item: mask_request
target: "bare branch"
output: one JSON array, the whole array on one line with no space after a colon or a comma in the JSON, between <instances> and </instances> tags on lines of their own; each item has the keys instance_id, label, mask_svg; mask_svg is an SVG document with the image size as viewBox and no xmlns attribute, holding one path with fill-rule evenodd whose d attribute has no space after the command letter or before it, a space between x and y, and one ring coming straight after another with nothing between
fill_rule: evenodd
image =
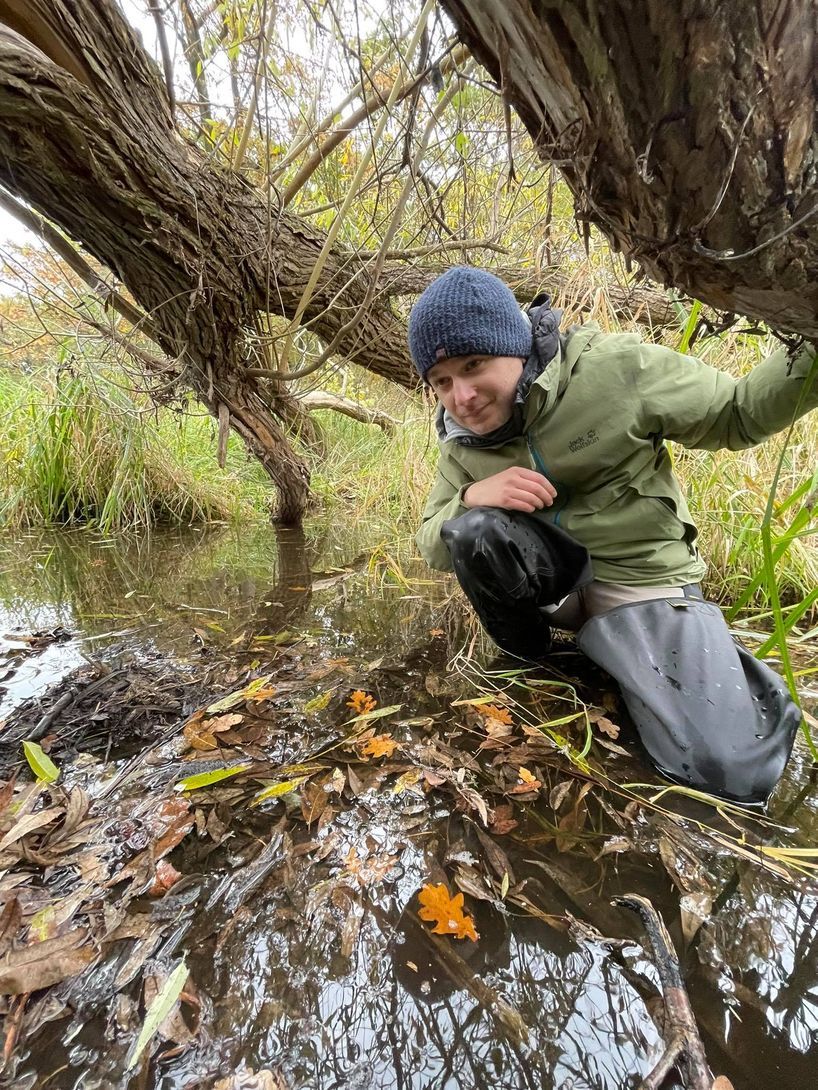
<instances>
[{"instance_id":1,"label":"bare branch","mask_svg":"<svg viewBox=\"0 0 818 1090\"><path fill-rule=\"evenodd\" d=\"M303 165L284 190L283 202L286 207L325 159L365 120L387 104L382 94L374 94L369 96L361 107L340 124L336 130L323 142ZM399 92L387 102L390 107L402 101L419 88L435 65L430 65L406 85L402 85L403 76L399 73L392 88L400 87ZM468 51L462 46L456 46L448 56L442 59L437 66L443 71L448 72L468 57Z\"/></svg>"},{"instance_id":2,"label":"bare branch","mask_svg":"<svg viewBox=\"0 0 818 1090\"><path fill-rule=\"evenodd\" d=\"M148 0L148 6L155 23L162 59L171 114L174 112L176 103L173 82L173 71L164 22L158 4L158 0Z\"/></svg>"},{"instance_id":3,"label":"bare branch","mask_svg":"<svg viewBox=\"0 0 818 1090\"><path fill-rule=\"evenodd\" d=\"M376 425L385 431L390 432L401 423L383 411L367 407L346 398L323 391L317 390L303 395L298 398L301 404L310 411L321 409L329 409L340 413L358 421Z\"/></svg>"}]
</instances>

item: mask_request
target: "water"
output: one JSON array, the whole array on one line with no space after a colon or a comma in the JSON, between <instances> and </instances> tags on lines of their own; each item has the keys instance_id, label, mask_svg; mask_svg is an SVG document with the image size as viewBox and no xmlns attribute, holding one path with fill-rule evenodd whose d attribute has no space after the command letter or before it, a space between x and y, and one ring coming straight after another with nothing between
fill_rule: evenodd
<instances>
[{"instance_id":1,"label":"water","mask_svg":"<svg viewBox=\"0 0 818 1090\"><path fill-rule=\"evenodd\" d=\"M663 814L643 809L621 824L625 800L596 787L576 804L579 780L553 811L568 766L543 765L546 782L515 830L495 838L515 875L509 884L547 917L572 916L596 931L547 922L500 895L501 873L491 871L474 823L452 809L452 796L374 780L309 829L283 802L252 810L241 791L221 786L197 806L202 818L169 857L184 878L163 898L137 897L127 905L126 920L149 921L159 936L144 965L119 989L112 982L139 943L131 938L109 946L93 971L53 990L71 1004L59 1016L30 1000L42 1023L25 1034L8 1086L207 1088L240 1072L270 1070L290 1088L618 1088L636 1083L663 1048L647 1002L656 984L655 970L637 942L611 951L601 936L645 938L635 919L609 903L619 893L640 892L659 908L674 938L712 1067L742 1090L775 1084L778 1090L812 1085L818 1068L818 898L813 884L791 882L698 836L693 819L683 827ZM190 711L209 692L231 691L231 678L252 661L270 662L280 692L252 745L277 763L300 757L337 732L347 691L358 686L374 693L381 705L404 704L395 737L445 736L460 715L451 702L477 694L465 673L447 679L446 663L470 633L449 625L448 586L402 560L409 583L382 567L375 578L365 573L371 529L315 525L304 535L258 530L153 535L150 539L109 541L84 532L7 538L0 557L0 631L6 634L5 712L97 661L156 681L142 713L126 728L111 720L82 724L51 749L67 778L97 795L144 745L169 693ZM127 1076L125 1058L143 1019L143 976L165 970L183 953L197 1004L182 1007L191 1039L181 1051ZM453 881L490 891L488 901L466 894L481 940L433 943L417 917L417 892L424 882ZM815 845L818 816L815 777L800 742L772 806L790 844ZM108 800L111 839L166 796L165 763L148 764ZM234 885L215 897L224 876L250 876L264 845L281 843L278 861L243 900ZM554 660L559 673L602 701L599 678L568 648ZM629 756L600 752L614 781L657 779L629 748ZM29 654L19 636L61 626L76 637ZM690 938L691 917L680 912L682 895L704 905L705 921ZM689 815L729 833L732 827L704 807ZM336 686L327 709L305 714L307 702ZM490 649L477 649L480 663L491 667Z\"/></svg>"}]
</instances>

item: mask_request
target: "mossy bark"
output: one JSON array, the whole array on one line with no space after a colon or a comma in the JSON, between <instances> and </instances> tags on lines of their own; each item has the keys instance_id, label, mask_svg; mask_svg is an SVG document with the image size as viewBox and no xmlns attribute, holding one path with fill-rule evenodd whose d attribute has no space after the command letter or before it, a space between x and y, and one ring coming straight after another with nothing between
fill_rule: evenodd
<instances>
[{"instance_id":1,"label":"mossy bark","mask_svg":"<svg viewBox=\"0 0 818 1090\"><path fill-rule=\"evenodd\" d=\"M600 227L615 248L632 257L653 280L677 287L715 307L766 321L778 329L818 338L818 138L815 125L818 94L818 0L679 0L674 4L663 0L546 0L441 0L465 43L488 69L528 129L543 158L557 162L577 200L579 218Z\"/></svg>"}]
</instances>

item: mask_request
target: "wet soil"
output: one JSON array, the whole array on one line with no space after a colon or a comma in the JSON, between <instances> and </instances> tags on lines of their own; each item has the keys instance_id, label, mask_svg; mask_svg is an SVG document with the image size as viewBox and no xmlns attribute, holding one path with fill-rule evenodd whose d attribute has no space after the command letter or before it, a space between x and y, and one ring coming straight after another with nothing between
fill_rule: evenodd
<instances>
[{"instance_id":1,"label":"wet soil","mask_svg":"<svg viewBox=\"0 0 818 1090\"><path fill-rule=\"evenodd\" d=\"M359 530L315 526L306 535L216 531L115 542L84 533L19 537L0 544L0 600L4 649L0 767L8 819L0 843L0 979L6 982L3 1085L19 1087L419 1088L618 1087L636 1085L663 1051L657 969L638 919L610 903L619 893L636 892L651 899L671 931L711 1066L741 1090L812 1086L818 1065L818 894L808 855L762 854L762 848L815 849L818 806L815 775L801 740L765 821L671 795L649 802L663 785L634 746L609 685L566 642L543 669L524 671L493 654L451 604L449 583L367 548ZM479 940L435 935L418 916L420 889L441 884L462 894ZM180 995L138 1059L132 1053L147 1011L183 962L189 972ZM34 788L20 743L35 736L62 773L58 783ZM815 659L799 649L805 705L816 708ZM232 777L186 791L176 786L188 777L240 768ZM591 749L584 757L586 709L592 709ZM31 829L10 841L10 829L25 816Z\"/></svg>"}]
</instances>

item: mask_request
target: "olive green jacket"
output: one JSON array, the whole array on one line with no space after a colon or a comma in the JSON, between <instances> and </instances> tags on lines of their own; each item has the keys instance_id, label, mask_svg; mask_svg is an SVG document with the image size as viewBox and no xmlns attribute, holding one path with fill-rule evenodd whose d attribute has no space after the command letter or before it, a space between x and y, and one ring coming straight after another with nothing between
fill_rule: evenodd
<instances>
[{"instance_id":1,"label":"olive green jacket","mask_svg":"<svg viewBox=\"0 0 818 1090\"><path fill-rule=\"evenodd\" d=\"M496 448L475 448L459 444L456 438L442 441L436 482L426 505L416 543L432 568L451 571L451 560L439 533L444 522L466 512L460 496L469 485L515 465L542 471L558 490L554 506L536 512L534 517L556 523L589 549L596 579L636 586L677 586L699 581L707 568L695 545L697 532L674 472L665 439L698 449L745 449L761 442L791 423L797 405L800 414L818 405L818 377L812 367L816 351L808 346L793 356L783 347L738 380L697 360L664 347L642 343L635 333L607 335L590 325L569 334L560 351L533 383L524 406L523 434Z\"/></svg>"}]
</instances>

